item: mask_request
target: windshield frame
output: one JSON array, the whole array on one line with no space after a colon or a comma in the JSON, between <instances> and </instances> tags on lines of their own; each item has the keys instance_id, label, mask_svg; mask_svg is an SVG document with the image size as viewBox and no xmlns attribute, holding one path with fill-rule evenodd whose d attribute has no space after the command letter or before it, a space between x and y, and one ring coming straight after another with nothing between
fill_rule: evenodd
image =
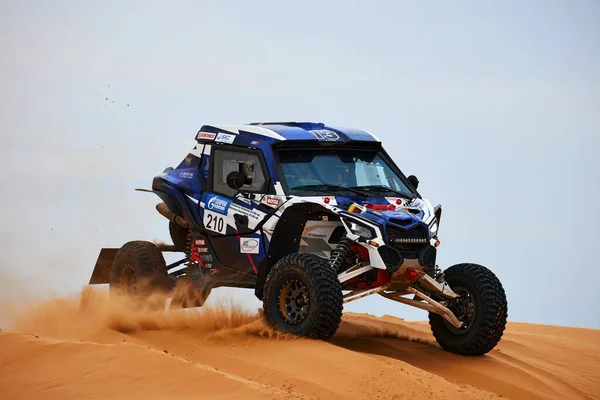
<instances>
[{"instance_id":1,"label":"windshield frame","mask_svg":"<svg viewBox=\"0 0 600 400\"><path fill-rule=\"evenodd\" d=\"M346 146L279 146L273 149L273 155L275 159L277 171L281 185L284 191L285 195L302 197L305 196L320 196L324 197L327 196L362 197L341 185L339 190L324 191L318 190L309 190L292 192L285 177L281 162L280 153L287 151L311 151L315 152L330 151L334 153L343 151L352 152L369 152L378 156L384 163L410 191L410 196L417 198L422 197L409 181L405 175L382 147L376 148L371 147ZM392 191L388 192L382 191L363 191L366 198L371 197L402 197Z\"/></svg>"}]
</instances>

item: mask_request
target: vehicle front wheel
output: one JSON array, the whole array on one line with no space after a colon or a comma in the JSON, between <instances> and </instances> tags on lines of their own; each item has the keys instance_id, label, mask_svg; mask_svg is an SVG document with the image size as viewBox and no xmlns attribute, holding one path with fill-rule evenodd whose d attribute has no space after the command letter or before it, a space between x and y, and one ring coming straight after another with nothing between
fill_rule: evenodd
<instances>
[{"instance_id":1,"label":"vehicle front wheel","mask_svg":"<svg viewBox=\"0 0 600 400\"><path fill-rule=\"evenodd\" d=\"M459 299L449 301L448 307L463 324L463 328L456 328L436 313L429 313L429 320L432 332L436 340L445 351L466 356L481 356L492 350L499 342L504 332L507 320L508 308L505 292L499 280L494 273L485 267L477 264L466 263L452 266L444 271L445 279L454 292L461 296Z\"/></svg>"},{"instance_id":2,"label":"vehicle front wheel","mask_svg":"<svg viewBox=\"0 0 600 400\"><path fill-rule=\"evenodd\" d=\"M304 253L295 253L284 257L275 264L267 276L264 288L263 299L264 314L268 324L276 330L302 337L325 340L330 339L336 331L341 321L343 306L343 299L342 288L335 272L329 264L327 260L312 254Z\"/></svg>"}]
</instances>

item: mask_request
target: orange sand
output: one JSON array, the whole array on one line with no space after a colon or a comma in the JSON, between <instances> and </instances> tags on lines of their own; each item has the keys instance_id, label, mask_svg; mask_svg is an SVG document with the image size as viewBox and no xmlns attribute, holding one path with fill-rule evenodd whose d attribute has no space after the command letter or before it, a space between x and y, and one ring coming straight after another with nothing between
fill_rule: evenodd
<instances>
[{"instance_id":1,"label":"orange sand","mask_svg":"<svg viewBox=\"0 0 600 400\"><path fill-rule=\"evenodd\" d=\"M330 342L301 339L275 333L263 323L260 313L246 313L232 305L182 311L157 312L137 308L125 299L109 299L105 293L86 288L78 298L53 300L25 308L12 317L14 324L9 331L0 332L0 399L198 399L202 398L243 399L472 399L503 397L517 399L600 399L600 330L509 323L500 345L486 356L474 358L458 356L441 351L424 322L406 322L398 318L345 313L340 329Z\"/></svg>"}]
</instances>

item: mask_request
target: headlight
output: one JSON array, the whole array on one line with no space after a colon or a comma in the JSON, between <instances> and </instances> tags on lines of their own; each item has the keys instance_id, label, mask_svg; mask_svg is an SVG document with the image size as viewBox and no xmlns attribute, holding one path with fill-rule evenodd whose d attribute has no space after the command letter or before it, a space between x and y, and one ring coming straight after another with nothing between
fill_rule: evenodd
<instances>
[{"instance_id":1,"label":"headlight","mask_svg":"<svg viewBox=\"0 0 600 400\"><path fill-rule=\"evenodd\" d=\"M368 226L353 218L348 217L344 216L342 218L344 222L347 226L351 233L360 237L366 240L372 239L376 237L376 234L373 228Z\"/></svg>"},{"instance_id":2,"label":"headlight","mask_svg":"<svg viewBox=\"0 0 600 400\"><path fill-rule=\"evenodd\" d=\"M366 227L355 222L349 222L349 227L352 233L362 237L366 239L371 239L373 238L373 234L370 229Z\"/></svg>"}]
</instances>

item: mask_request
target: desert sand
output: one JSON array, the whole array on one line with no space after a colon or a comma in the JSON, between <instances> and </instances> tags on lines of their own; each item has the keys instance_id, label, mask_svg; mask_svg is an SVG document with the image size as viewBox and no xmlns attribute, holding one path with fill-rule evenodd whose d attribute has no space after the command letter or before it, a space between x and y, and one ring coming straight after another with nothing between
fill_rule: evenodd
<instances>
[{"instance_id":1,"label":"desert sand","mask_svg":"<svg viewBox=\"0 0 600 400\"><path fill-rule=\"evenodd\" d=\"M50 300L16 309L3 307L5 313L10 312L13 323L9 330L0 331L0 399L218 399L477 399L502 398L521 399L600 399L600 330L510 323L498 347L483 357L462 357L443 352L433 339L426 322L408 322L391 316L377 317L365 314L345 313L341 327L332 340L327 342L296 338L274 332L264 324L260 312L249 313L232 304L195 309L162 312L142 309L125 299L109 298L106 293L86 288L80 295L72 298Z\"/></svg>"}]
</instances>

